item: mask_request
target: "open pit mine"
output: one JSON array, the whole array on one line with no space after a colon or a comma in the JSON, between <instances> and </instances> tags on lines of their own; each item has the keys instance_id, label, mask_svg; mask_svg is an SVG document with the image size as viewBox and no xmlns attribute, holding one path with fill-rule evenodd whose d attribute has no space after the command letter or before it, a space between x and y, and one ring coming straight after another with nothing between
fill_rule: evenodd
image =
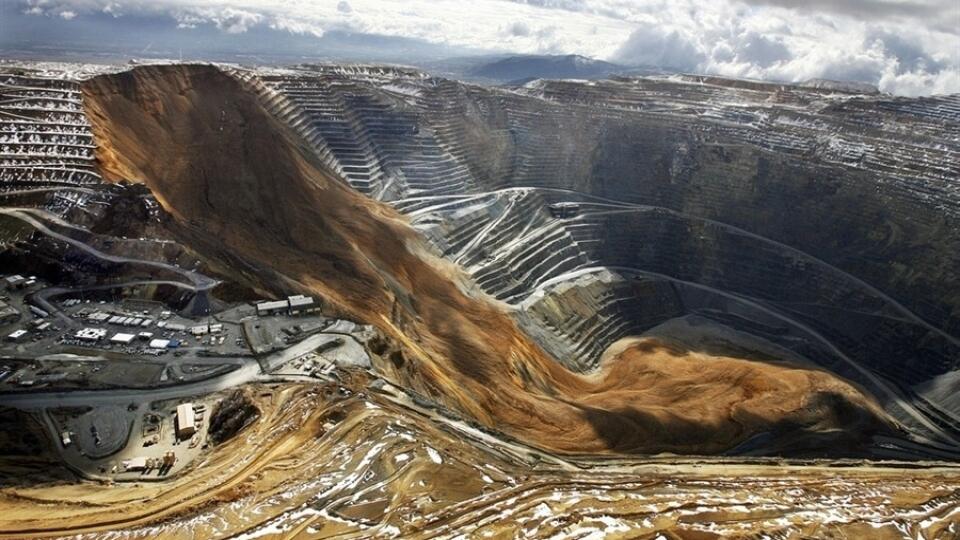
<instances>
[{"instance_id":1,"label":"open pit mine","mask_svg":"<svg viewBox=\"0 0 960 540\"><path fill-rule=\"evenodd\" d=\"M471 85L396 66L312 65L285 69L203 64L116 66L6 63L0 69L0 538L785 538L956 539L960 532L960 96L899 98L828 85L787 85L687 75L531 82L514 88Z\"/></svg>"}]
</instances>

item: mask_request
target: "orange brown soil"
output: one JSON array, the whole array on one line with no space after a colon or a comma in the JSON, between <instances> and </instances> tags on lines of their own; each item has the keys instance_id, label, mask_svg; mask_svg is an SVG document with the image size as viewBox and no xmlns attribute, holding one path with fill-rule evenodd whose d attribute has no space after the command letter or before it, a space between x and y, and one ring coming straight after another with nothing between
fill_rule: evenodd
<instances>
[{"instance_id":1,"label":"orange brown soil","mask_svg":"<svg viewBox=\"0 0 960 540\"><path fill-rule=\"evenodd\" d=\"M875 405L852 386L826 373L748 361L691 354L656 341L643 341L607 363L601 372L587 377L571 373L541 351L494 301L468 293L464 274L432 254L420 237L394 209L362 196L337 179L294 132L271 115L242 83L211 66L152 66L92 79L83 84L84 101L97 138L99 161L106 179L145 182L175 220L178 237L221 270L264 291L309 291L319 295L345 315L374 324L402 344L406 354L387 374L402 384L428 394L486 424L553 451L584 453L668 451L705 454L725 450L760 432L783 429L793 433L834 431L854 442L888 425Z\"/></svg>"},{"instance_id":2,"label":"orange brown soil","mask_svg":"<svg viewBox=\"0 0 960 540\"><path fill-rule=\"evenodd\" d=\"M919 538L953 539L960 491L957 466L895 468L836 462L773 466L749 460L691 458L594 460L577 460L575 468L517 459L517 448L509 443L480 443L452 422L415 413L383 394L340 396L336 386L284 384L250 386L250 397L262 414L240 435L214 447L187 473L163 481L123 482L107 486L90 482L51 483L34 481L0 487L0 539L74 538L163 539L250 538L494 538L585 537L593 530L605 538L760 538L902 538L905 525ZM342 381L349 388L361 389L367 380L361 373Z\"/></svg>"}]
</instances>

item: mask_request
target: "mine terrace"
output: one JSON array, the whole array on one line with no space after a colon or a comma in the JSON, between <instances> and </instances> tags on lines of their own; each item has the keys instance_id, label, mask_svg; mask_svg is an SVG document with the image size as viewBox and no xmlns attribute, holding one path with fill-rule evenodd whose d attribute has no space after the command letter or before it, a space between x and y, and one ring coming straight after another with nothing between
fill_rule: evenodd
<instances>
[{"instance_id":1,"label":"mine terrace","mask_svg":"<svg viewBox=\"0 0 960 540\"><path fill-rule=\"evenodd\" d=\"M280 69L202 63L113 66L8 62L0 66L0 357L0 537L256 537L269 534L354 537L538 536L634 531L683 537L813 536L947 538L959 533L960 381L960 95L910 99L841 88L778 84L689 75L618 77L600 81L537 80L514 86L486 87L440 78L411 68L367 65L303 65Z\"/></svg>"}]
</instances>

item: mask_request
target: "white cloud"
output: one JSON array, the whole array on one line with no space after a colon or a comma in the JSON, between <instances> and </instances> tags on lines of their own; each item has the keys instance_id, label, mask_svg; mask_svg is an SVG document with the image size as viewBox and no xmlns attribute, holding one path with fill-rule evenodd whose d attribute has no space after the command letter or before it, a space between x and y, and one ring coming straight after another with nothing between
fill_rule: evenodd
<instances>
[{"instance_id":1,"label":"white cloud","mask_svg":"<svg viewBox=\"0 0 960 540\"><path fill-rule=\"evenodd\" d=\"M702 49L695 37L674 29L668 29L658 26L645 26L635 30L612 59L626 64L669 68L687 71L695 71L706 60L707 55Z\"/></svg>"},{"instance_id":2,"label":"white cloud","mask_svg":"<svg viewBox=\"0 0 960 540\"><path fill-rule=\"evenodd\" d=\"M530 35L531 31L530 26L526 22L522 21L517 21L510 24L507 29L507 33L512 36L521 36L521 37Z\"/></svg>"},{"instance_id":3,"label":"white cloud","mask_svg":"<svg viewBox=\"0 0 960 540\"><path fill-rule=\"evenodd\" d=\"M350 0L314 2L302 0L22 0L23 13L76 18L73 24L80 24L83 14L96 13L168 17L184 29L210 24L226 33L240 34L260 25L283 31L320 36L331 30L410 38L432 43L483 50L523 53L574 53L608 60L732 76L794 81L812 78L831 78L868 82L885 91L908 94L960 92L960 3L955 0L813 0L801 3L782 0L548 0Z\"/></svg>"},{"instance_id":4,"label":"white cloud","mask_svg":"<svg viewBox=\"0 0 960 540\"><path fill-rule=\"evenodd\" d=\"M265 16L254 11L229 7L200 7L184 6L169 10L169 15L176 21L179 28L191 29L203 24L212 24L217 28L229 34L235 34L244 33L250 28L265 21ZM106 11L116 15L116 11Z\"/></svg>"}]
</instances>

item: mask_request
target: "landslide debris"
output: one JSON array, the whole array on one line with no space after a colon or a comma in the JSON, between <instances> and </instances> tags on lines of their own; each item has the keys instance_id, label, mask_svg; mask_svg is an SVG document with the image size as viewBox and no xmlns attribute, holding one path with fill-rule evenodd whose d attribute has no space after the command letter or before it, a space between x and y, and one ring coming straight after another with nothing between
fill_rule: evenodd
<instances>
[{"instance_id":1,"label":"landslide debris","mask_svg":"<svg viewBox=\"0 0 960 540\"><path fill-rule=\"evenodd\" d=\"M484 296L471 295L462 272L436 257L401 215L347 187L290 128L271 115L245 83L210 65L141 66L125 73L94 77L83 84L84 101L98 145L98 161L107 180L143 182L173 217L178 238L217 267L233 269L235 279L259 290L312 292L351 318L373 324L401 344L405 351L391 359L391 374L399 383L481 422L551 451L574 453L643 452L714 453L729 449L755 435L795 422L798 431L833 431L854 447L875 431L890 429L882 411L856 388L828 373L730 358L707 357L650 339L588 377L573 373L545 354L500 306ZM836 414L827 399L810 409L807 398L822 391L843 396L842 404L856 408L858 415ZM676 361L686 361L679 373L669 366Z\"/></svg>"}]
</instances>

